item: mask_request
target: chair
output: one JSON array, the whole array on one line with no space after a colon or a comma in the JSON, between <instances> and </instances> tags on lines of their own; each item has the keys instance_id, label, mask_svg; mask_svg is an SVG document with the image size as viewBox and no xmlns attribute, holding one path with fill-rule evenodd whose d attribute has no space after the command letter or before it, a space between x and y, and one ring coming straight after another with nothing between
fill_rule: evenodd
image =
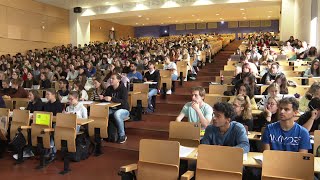
<instances>
[{"instance_id":1,"label":"chair","mask_svg":"<svg viewBox=\"0 0 320 180\"><path fill-rule=\"evenodd\" d=\"M141 99L142 107L148 107L148 100L149 86L148 84L136 83L134 83L133 86L133 92L137 92L132 94L132 107L136 107L137 105L137 101Z\"/></svg>"},{"instance_id":2,"label":"chair","mask_svg":"<svg viewBox=\"0 0 320 180\"><path fill-rule=\"evenodd\" d=\"M282 71L283 74L287 77L300 77L301 76L301 72L293 71Z\"/></svg>"},{"instance_id":3,"label":"chair","mask_svg":"<svg viewBox=\"0 0 320 180\"><path fill-rule=\"evenodd\" d=\"M22 107L26 108L28 106L29 100L28 98L12 98L12 99L14 103L14 108L16 109L20 109Z\"/></svg>"},{"instance_id":4,"label":"chair","mask_svg":"<svg viewBox=\"0 0 320 180\"><path fill-rule=\"evenodd\" d=\"M224 82L222 83L227 84L232 84L232 80L235 78L232 76L224 76ZM219 76L215 76L215 82L220 83L221 81L221 77Z\"/></svg>"},{"instance_id":5,"label":"chair","mask_svg":"<svg viewBox=\"0 0 320 180\"><path fill-rule=\"evenodd\" d=\"M95 138L96 147L95 150L95 155L97 156L101 154L102 154L101 149L101 138L108 138L108 133L109 113L109 108L108 106L94 105L94 104L90 106L90 114L89 118L94 120L93 122L88 124L88 128L89 136Z\"/></svg>"},{"instance_id":6,"label":"chair","mask_svg":"<svg viewBox=\"0 0 320 180\"><path fill-rule=\"evenodd\" d=\"M217 103L219 102L223 102L222 97L220 96L207 94L204 99L204 102L210 105L211 106L212 106Z\"/></svg>"},{"instance_id":7,"label":"chair","mask_svg":"<svg viewBox=\"0 0 320 180\"><path fill-rule=\"evenodd\" d=\"M185 122L179 122L171 121L169 127L169 140L174 141L178 141L180 144L181 145L189 147L198 147L198 146L200 143L200 135L201 125L197 123Z\"/></svg>"},{"instance_id":8,"label":"chair","mask_svg":"<svg viewBox=\"0 0 320 180\"><path fill-rule=\"evenodd\" d=\"M36 111L32 114L34 114L33 118L33 122L31 126L31 139L32 145L33 147L37 147L40 152L40 163L38 167L37 166L38 169L42 168L46 165L44 156L45 154L45 149L50 149L51 147L50 143L51 137L51 132L55 131L52 128L52 119L53 115L52 112L48 112Z\"/></svg>"},{"instance_id":9,"label":"chair","mask_svg":"<svg viewBox=\"0 0 320 180\"><path fill-rule=\"evenodd\" d=\"M70 153L72 153L76 152L76 126L77 118L76 114L68 114L58 113L56 116L56 124L54 138L55 145L58 151L60 149L64 157L64 170L59 173L61 174L65 174L69 172L70 170L69 165L70 157Z\"/></svg>"},{"instance_id":10,"label":"chair","mask_svg":"<svg viewBox=\"0 0 320 180\"><path fill-rule=\"evenodd\" d=\"M180 77L180 79L182 79L186 77L187 77L188 67L188 62L186 61L178 61L176 62L177 66L177 70L179 77L181 74L182 73L183 73L183 77Z\"/></svg>"},{"instance_id":11,"label":"chair","mask_svg":"<svg viewBox=\"0 0 320 180\"><path fill-rule=\"evenodd\" d=\"M318 153L317 154L317 150L320 145L320 130L315 130L314 133L314 139L313 152L314 156L318 156L316 155L320 156L320 152Z\"/></svg>"},{"instance_id":12,"label":"chair","mask_svg":"<svg viewBox=\"0 0 320 180\"><path fill-rule=\"evenodd\" d=\"M279 151L266 150L263 152L262 175L262 179L265 180L298 179L307 179L309 180L314 179L314 156L311 154L297 152Z\"/></svg>"},{"instance_id":13,"label":"chair","mask_svg":"<svg viewBox=\"0 0 320 180\"><path fill-rule=\"evenodd\" d=\"M142 180L177 180L179 176L179 167L180 163L179 150L180 146L179 142L174 141L156 140L146 139L142 139L140 142L139 159L138 164L133 164L120 167L120 175L124 174L129 172L138 171L137 175L137 179Z\"/></svg>"},{"instance_id":14,"label":"chair","mask_svg":"<svg viewBox=\"0 0 320 180\"><path fill-rule=\"evenodd\" d=\"M298 85L300 86L304 83L303 82L304 79L300 77L301 78L297 77L287 77L288 82L289 80L294 82Z\"/></svg>"},{"instance_id":15,"label":"chair","mask_svg":"<svg viewBox=\"0 0 320 180\"><path fill-rule=\"evenodd\" d=\"M5 98L3 99L4 101L7 109L8 108L11 110L13 110L13 100L10 98Z\"/></svg>"},{"instance_id":16,"label":"chair","mask_svg":"<svg viewBox=\"0 0 320 180\"><path fill-rule=\"evenodd\" d=\"M228 90L228 86L226 85L209 85L209 94L223 94L224 92Z\"/></svg>"},{"instance_id":17,"label":"chair","mask_svg":"<svg viewBox=\"0 0 320 180\"><path fill-rule=\"evenodd\" d=\"M0 108L0 140L2 140L6 141L7 139L7 132L9 125L9 116L10 118L9 112L10 114L10 109L6 108Z\"/></svg>"},{"instance_id":18,"label":"chair","mask_svg":"<svg viewBox=\"0 0 320 180\"><path fill-rule=\"evenodd\" d=\"M205 145L201 144L198 148L197 166L196 173L196 179L205 180L219 179L238 180L242 180L243 160L243 149L239 148L224 146L209 145ZM193 174L189 170L187 173L181 176L181 180L188 180L192 178ZM189 177L186 176L188 173Z\"/></svg>"},{"instance_id":19,"label":"chair","mask_svg":"<svg viewBox=\"0 0 320 180\"><path fill-rule=\"evenodd\" d=\"M279 69L283 71L293 71L293 67L291 66L280 66Z\"/></svg>"},{"instance_id":20,"label":"chair","mask_svg":"<svg viewBox=\"0 0 320 180\"><path fill-rule=\"evenodd\" d=\"M235 70L220 70L220 77L221 75L226 76L235 76Z\"/></svg>"},{"instance_id":21,"label":"chair","mask_svg":"<svg viewBox=\"0 0 320 180\"><path fill-rule=\"evenodd\" d=\"M294 71L304 71L308 69L310 67L308 66L294 66Z\"/></svg>"},{"instance_id":22,"label":"chair","mask_svg":"<svg viewBox=\"0 0 320 180\"><path fill-rule=\"evenodd\" d=\"M297 93L301 95L303 95L307 92L310 87L311 86L297 86L295 87L288 87L288 92L289 94L293 94Z\"/></svg>"},{"instance_id":23,"label":"chair","mask_svg":"<svg viewBox=\"0 0 320 180\"><path fill-rule=\"evenodd\" d=\"M310 87L313 83L317 82L320 82L320 78L318 77L311 77L313 78L308 78L308 85L310 85Z\"/></svg>"}]
</instances>

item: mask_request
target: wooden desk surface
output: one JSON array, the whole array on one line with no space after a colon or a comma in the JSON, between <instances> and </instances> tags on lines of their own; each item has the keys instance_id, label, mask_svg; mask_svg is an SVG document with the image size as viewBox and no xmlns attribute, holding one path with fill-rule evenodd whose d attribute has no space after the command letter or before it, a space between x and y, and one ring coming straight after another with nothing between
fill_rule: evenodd
<instances>
[{"instance_id":1,"label":"wooden desk surface","mask_svg":"<svg viewBox=\"0 0 320 180\"><path fill-rule=\"evenodd\" d=\"M94 121L93 119L89 119L79 118L77 120L77 125L85 125L90 123Z\"/></svg>"},{"instance_id":2,"label":"wooden desk surface","mask_svg":"<svg viewBox=\"0 0 320 180\"><path fill-rule=\"evenodd\" d=\"M261 136L261 132L249 131L248 138L249 140L260 141L261 139L261 137L258 137L256 136L259 135Z\"/></svg>"},{"instance_id":3,"label":"wooden desk surface","mask_svg":"<svg viewBox=\"0 0 320 180\"><path fill-rule=\"evenodd\" d=\"M261 156L264 154L260 152L249 152L247 155L247 159L244 159L243 162L243 166L250 167L262 168L262 164L259 163L253 158L257 156ZM194 148L196 149L190 153L187 157L181 157L181 159L188 160L197 160L198 150L198 148ZM315 157L314 160L314 171L315 173L319 173L320 171L320 157Z\"/></svg>"}]
</instances>

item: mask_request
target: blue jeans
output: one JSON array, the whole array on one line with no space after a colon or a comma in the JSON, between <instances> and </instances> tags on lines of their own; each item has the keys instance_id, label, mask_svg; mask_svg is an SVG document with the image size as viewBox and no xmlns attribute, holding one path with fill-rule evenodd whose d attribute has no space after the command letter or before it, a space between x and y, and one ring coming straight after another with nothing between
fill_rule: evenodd
<instances>
[{"instance_id":1,"label":"blue jeans","mask_svg":"<svg viewBox=\"0 0 320 180\"><path fill-rule=\"evenodd\" d=\"M118 130L118 135L121 136L125 136L124 123L124 119L128 117L129 117L130 113L128 110L124 109L112 110L114 109L109 109L109 115L113 115L115 124Z\"/></svg>"},{"instance_id":2,"label":"blue jeans","mask_svg":"<svg viewBox=\"0 0 320 180\"><path fill-rule=\"evenodd\" d=\"M178 75L174 74L172 74L171 77L173 81L176 81L178 79Z\"/></svg>"},{"instance_id":3,"label":"blue jeans","mask_svg":"<svg viewBox=\"0 0 320 180\"><path fill-rule=\"evenodd\" d=\"M150 88L149 90L148 97L148 107L149 109L153 109L152 102L151 104L152 96L153 96L157 95L158 91L158 90L154 88Z\"/></svg>"}]
</instances>

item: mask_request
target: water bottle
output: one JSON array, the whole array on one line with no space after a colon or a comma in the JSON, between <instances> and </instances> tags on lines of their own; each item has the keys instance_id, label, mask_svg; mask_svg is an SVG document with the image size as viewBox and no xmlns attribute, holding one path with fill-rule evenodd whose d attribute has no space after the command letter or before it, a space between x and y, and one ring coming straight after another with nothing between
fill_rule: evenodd
<instances>
[{"instance_id":1,"label":"water bottle","mask_svg":"<svg viewBox=\"0 0 320 180\"><path fill-rule=\"evenodd\" d=\"M221 83L220 81L221 85L223 85L224 81L224 76L222 74L220 77Z\"/></svg>"}]
</instances>

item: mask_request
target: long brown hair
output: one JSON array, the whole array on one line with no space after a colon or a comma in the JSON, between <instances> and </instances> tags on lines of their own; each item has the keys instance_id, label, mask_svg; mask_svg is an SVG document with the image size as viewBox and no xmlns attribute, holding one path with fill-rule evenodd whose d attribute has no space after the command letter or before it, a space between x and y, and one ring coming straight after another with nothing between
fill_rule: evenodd
<instances>
[{"instance_id":1,"label":"long brown hair","mask_svg":"<svg viewBox=\"0 0 320 180\"><path fill-rule=\"evenodd\" d=\"M243 119L252 119L252 113L251 104L249 96L244 96L240 94L236 96L235 100L239 101L241 107L245 108L244 109L242 112L242 115Z\"/></svg>"}]
</instances>

